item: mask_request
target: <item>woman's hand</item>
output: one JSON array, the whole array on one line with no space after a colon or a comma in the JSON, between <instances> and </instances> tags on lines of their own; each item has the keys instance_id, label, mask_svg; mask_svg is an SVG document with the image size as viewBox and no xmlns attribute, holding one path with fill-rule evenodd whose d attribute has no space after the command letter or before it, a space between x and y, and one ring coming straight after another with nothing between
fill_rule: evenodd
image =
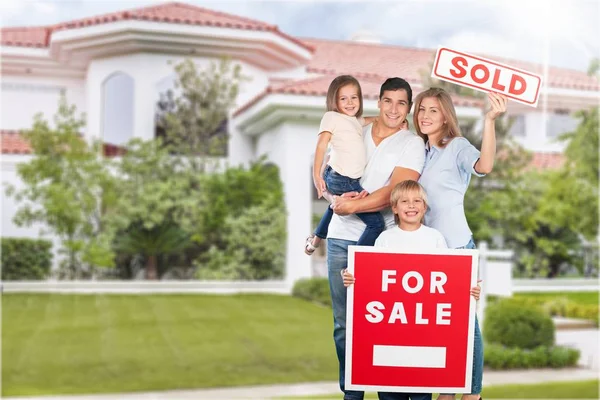
<instances>
[{"instance_id":1,"label":"woman's hand","mask_svg":"<svg viewBox=\"0 0 600 400\"><path fill-rule=\"evenodd\" d=\"M470 289L470 295L474 297L477 302L480 298L481 290L481 288L479 285L480 282L482 282L482 280L478 280L477 284L478 285Z\"/></svg>"},{"instance_id":2,"label":"woman's hand","mask_svg":"<svg viewBox=\"0 0 600 400\"><path fill-rule=\"evenodd\" d=\"M491 92L488 92L488 99L490 104L490 108L486 114L486 118L493 121L505 112L506 112L507 98L503 95Z\"/></svg>"},{"instance_id":3,"label":"woman's hand","mask_svg":"<svg viewBox=\"0 0 600 400\"><path fill-rule=\"evenodd\" d=\"M355 283L355 279L353 275L354 274L349 273L347 269L343 269L345 270L342 270L343 283L345 287L349 287L351 285Z\"/></svg>"}]
</instances>

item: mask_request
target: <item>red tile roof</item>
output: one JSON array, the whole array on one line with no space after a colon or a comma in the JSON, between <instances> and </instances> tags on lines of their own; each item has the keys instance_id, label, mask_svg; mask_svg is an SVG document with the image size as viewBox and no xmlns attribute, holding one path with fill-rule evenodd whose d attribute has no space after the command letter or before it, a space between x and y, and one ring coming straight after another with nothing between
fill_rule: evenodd
<instances>
[{"instance_id":1,"label":"red tile roof","mask_svg":"<svg viewBox=\"0 0 600 400\"><path fill-rule=\"evenodd\" d=\"M306 43L279 31L277 25L272 25L259 21L234 15L207 9L188 4L176 2L171 2L154 6L122 11L76 20L60 23L52 26L31 28L26 27L18 28L1 28L2 35L1 44L9 46L44 47L49 47L50 36L53 32L125 20L137 20L229 28L273 32L309 50L312 50Z\"/></svg>"},{"instance_id":2,"label":"red tile roof","mask_svg":"<svg viewBox=\"0 0 600 400\"><path fill-rule=\"evenodd\" d=\"M552 169L556 169L561 168L565 161L565 157L562 153L548 152L534 152L532 160L530 165L535 168L539 170Z\"/></svg>"},{"instance_id":3,"label":"red tile roof","mask_svg":"<svg viewBox=\"0 0 600 400\"><path fill-rule=\"evenodd\" d=\"M325 97L329 86L336 75L325 75L297 81L289 81L277 83L273 83L267 87L267 89L234 112L234 117L248 109L269 94L284 94ZM364 99L378 100L380 87L387 77L368 74L354 73L353 75L359 80L361 87ZM452 96L455 106L481 107L484 103L479 99L457 96ZM414 89L413 94L413 99L420 92ZM323 102L324 107L326 102Z\"/></svg>"},{"instance_id":4,"label":"red tile roof","mask_svg":"<svg viewBox=\"0 0 600 400\"><path fill-rule=\"evenodd\" d=\"M21 135L19 131L11 130L0 130L0 150L2 154L25 155L32 154L32 150L29 144ZM124 148L108 143L103 143L103 153L105 157L110 157L122 155L124 152Z\"/></svg>"},{"instance_id":5,"label":"red tile roof","mask_svg":"<svg viewBox=\"0 0 600 400\"><path fill-rule=\"evenodd\" d=\"M0 130L0 148L2 154L31 154L31 149L27 141L24 140L18 131L6 130Z\"/></svg>"},{"instance_id":6,"label":"red tile roof","mask_svg":"<svg viewBox=\"0 0 600 400\"><path fill-rule=\"evenodd\" d=\"M430 66L436 50L345 41L336 41L317 39L298 39L280 32L277 26L251 19L177 2L172 2L154 6L122 11L41 27L1 28L2 36L0 43L7 46L48 47L51 34L58 31L125 20L139 20L242 29L248 30L271 31L308 49L316 51L308 66L308 71L328 75L337 75L342 73L357 74L371 74L383 76L400 76L412 83L420 82L422 73L429 74ZM550 67L548 72L550 87L586 90L600 90L600 84L597 77L591 77L581 71ZM533 72L542 73L543 66L520 61L499 59L495 57L490 58Z\"/></svg>"},{"instance_id":7,"label":"red tile roof","mask_svg":"<svg viewBox=\"0 0 600 400\"><path fill-rule=\"evenodd\" d=\"M316 50L308 66L308 72L337 75L346 73L351 74L367 73L384 76L400 76L412 83L421 82L423 74L429 76L436 50L346 41L336 41L317 39L301 39ZM597 77L588 76L585 72L562 68L550 67L548 73L548 82L550 87L586 90L600 90L600 83ZM543 66L536 64L520 61L504 59L492 56L487 57L509 65L539 74L543 74Z\"/></svg>"}]
</instances>

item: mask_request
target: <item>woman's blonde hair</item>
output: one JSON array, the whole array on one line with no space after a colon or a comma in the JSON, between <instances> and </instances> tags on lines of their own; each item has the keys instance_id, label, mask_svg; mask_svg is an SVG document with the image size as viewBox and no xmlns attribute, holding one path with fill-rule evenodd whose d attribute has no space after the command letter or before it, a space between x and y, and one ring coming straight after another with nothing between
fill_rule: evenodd
<instances>
[{"instance_id":1,"label":"woman's blonde hair","mask_svg":"<svg viewBox=\"0 0 600 400\"><path fill-rule=\"evenodd\" d=\"M446 122L443 125L444 132L438 143L431 143L431 145L435 145L439 147L445 147L453 138L462 136L458 122L455 109L451 97L444 89L438 88L431 88L418 94L415 100L415 105L413 117L413 122L418 135L427 143L429 137L421 132L418 120L419 109L424 98L434 98L438 99L440 106L440 110Z\"/></svg>"},{"instance_id":2,"label":"woman's blonde hair","mask_svg":"<svg viewBox=\"0 0 600 400\"><path fill-rule=\"evenodd\" d=\"M395 206L400 198L407 193L413 192L417 192L424 202L425 210L427 210L428 205L427 195L425 189L417 181L411 180L406 180L397 184L393 189L390 196L390 203L391 207ZM399 225L400 221L398 214L394 213L394 216L396 224Z\"/></svg>"},{"instance_id":3,"label":"woman's blonde hair","mask_svg":"<svg viewBox=\"0 0 600 400\"><path fill-rule=\"evenodd\" d=\"M350 85L354 85L357 89L359 100L359 109L355 116L358 118L362 116L363 110L363 99L361 87L357 79L349 75L342 75L337 77L331 82L327 92L326 103L327 111L331 111L340 112L337 107L337 101L338 93L339 89L345 86Z\"/></svg>"}]
</instances>

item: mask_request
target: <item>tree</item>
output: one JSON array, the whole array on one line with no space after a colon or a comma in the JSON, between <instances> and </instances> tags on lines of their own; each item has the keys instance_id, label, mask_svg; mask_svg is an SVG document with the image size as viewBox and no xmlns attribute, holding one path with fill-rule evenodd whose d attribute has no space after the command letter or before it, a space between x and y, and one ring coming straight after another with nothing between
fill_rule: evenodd
<instances>
[{"instance_id":1,"label":"tree","mask_svg":"<svg viewBox=\"0 0 600 400\"><path fill-rule=\"evenodd\" d=\"M114 248L125 254L142 254L146 260L146 279L157 279L157 256L183 250L190 245L190 235L186 228L190 215L194 215L197 208L202 208L203 204L199 191L193 187L197 179L191 171L181 167L178 159L170 155L168 149L163 146L161 139L149 141L134 139L127 144L125 154L116 167L118 172L120 195L114 205L113 212L106 214L107 223L118 233L114 236Z\"/></svg>"},{"instance_id":2,"label":"tree","mask_svg":"<svg viewBox=\"0 0 600 400\"><path fill-rule=\"evenodd\" d=\"M109 172L109 162L102 157L102 146L100 142L87 143L81 136L81 130L85 124L83 115L77 116L76 107L68 104L64 96L60 98L58 110L52 127L40 114L36 115L32 129L23 133L23 137L28 141L35 157L29 162L17 166L18 175L25 187L18 191L13 187L8 187L7 194L12 195L22 204L15 215L14 221L18 226L29 225L36 222L42 223L61 239L67 259L62 262L67 276L71 278L81 278L84 266L113 266L113 254L110 244L110 233L102 220L103 211L114 203L117 197L117 189L115 181Z\"/></svg>"},{"instance_id":3,"label":"tree","mask_svg":"<svg viewBox=\"0 0 600 400\"><path fill-rule=\"evenodd\" d=\"M197 161L196 156L222 156L226 154L227 138L227 121L228 113L234 105L239 91L239 84L248 78L242 75L240 65L233 65L229 59L222 59L219 64L212 62L207 69L198 69L195 63L189 58L175 66L176 75L175 90L161 95L161 99L157 105L156 121L157 125L157 137L164 137L164 141L175 154L193 156L191 165L201 170L205 169L205 162L203 158Z\"/></svg>"}]
</instances>

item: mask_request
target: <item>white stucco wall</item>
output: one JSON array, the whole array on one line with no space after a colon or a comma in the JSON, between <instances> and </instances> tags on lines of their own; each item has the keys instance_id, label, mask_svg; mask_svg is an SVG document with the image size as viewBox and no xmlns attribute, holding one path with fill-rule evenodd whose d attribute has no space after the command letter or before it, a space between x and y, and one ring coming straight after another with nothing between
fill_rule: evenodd
<instances>
[{"instance_id":1,"label":"white stucco wall","mask_svg":"<svg viewBox=\"0 0 600 400\"><path fill-rule=\"evenodd\" d=\"M6 130L13 130L28 129L32 127L34 114L41 112L48 121L52 122L52 119L58 108L58 103L61 93L65 93L68 103L77 105L77 110L81 113L86 111L84 81L76 79L52 78L35 77L27 75L19 76L9 75L2 77L0 96L0 128Z\"/></svg>"},{"instance_id":2,"label":"white stucco wall","mask_svg":"<svg viewBox=\"0 0 600 400\"><path fill-rule=\"evenodd\" d=\"M159 54L138 53L93 60L89 63L86 82L86 98L88 113L88 137L100 137L102 130L102 86L106 79L118 72L126 74L134 79L134 110L133 137L151 139L154 135L154 117L156 106L161 91L170 86L168 81L175 78L174 64L184 61L184 57ZM252 79L242 84L237 101L238 105L242 105L264 90L267 85L268 79L266 73L251 65L233 60L233 62L241 65L243 73ZM211 62L219 62L217 58L194 57L194 61L201 69L209 66Z\"/></svg>"},{"instance_id":3,"label":"white stucco wall","mask_svg":"<svg viewBox=\"0 0 600 400\"><path fill-rule=\"evenodd\" d=\"M518 136L514 137L517 143L521 144L526 149L535 152L562 152L566 146L565 142L558 141L556 137L549 137L548 131L546 127L547 123L546 118L550 119L551 122L554 115L548 113L545 119L544 113L540 111L523 113L525 120L525 136ZM575 127L577 121L573 121Z\"/></svg>"},{"instance_id":4,"label":"white stucco wall","mask_svg":"<svg viewBox=\"0 0 600 400\"><path fill-rule=\"evenodd\" d=\"M293 282L299 279L311 276L311 258L304 253L303 246L306 236L310 233L312 212L311 191L312 180L311 175L311 155L314 149L315 131L319 130L317 123L286 122L263 134L257 139L256 156L266 154L269 160L276 164L280 169L280 176L283 182L286 205L288 215L287 224L286 281Z\"/></svg>"},{"instance_id":5,"label":"white stucco wall","mask_svg":"<svg viewBox=\"0 0 600 400\"><path fill-rule=\"evenodd\" d=\"M8 197L6 194L6 185L9 184L14 186L18 190L24 187L17 173L17 167L18 163L30 161L31 156L19 155L3 155L0 162L1 172L1 189L2 193L1 216L1 237L30 238L40 238L50 240L53 242L52 250L53 254L53 269L58 266L60 259L58 252L60 245L60 239L47 231L43 224L34 224L30 226L19 227L13 221L16 211L21 205L15 201L14 197Z\"/></svg>"}]
</instances>

